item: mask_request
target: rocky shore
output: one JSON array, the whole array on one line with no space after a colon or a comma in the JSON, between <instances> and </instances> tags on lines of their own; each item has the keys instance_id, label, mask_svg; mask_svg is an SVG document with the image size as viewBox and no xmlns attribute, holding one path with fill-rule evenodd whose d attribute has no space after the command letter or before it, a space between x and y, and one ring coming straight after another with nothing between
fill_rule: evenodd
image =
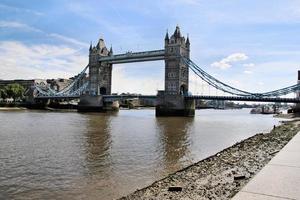
<instances>
[{"instance_id":1,"label":"rocky shore","mask_svg":"<svg viewBox=\"0 0 300 200\"><path fill-rule=\"evenodd\" d=\"M174 173L161 180L155 182L151 185L145 188L138 190L127 196L120 198L120 200L147 199L147 200L154 199L164 200L165 199L180 199L184 200L191 199L230 199L258 172L277 154L300 129L300 120L292 120L294 121L285 122L281 125L273 128L273 130L269 133L261 133L240 142L214 155Z\"/></svg>"}]
</instances>

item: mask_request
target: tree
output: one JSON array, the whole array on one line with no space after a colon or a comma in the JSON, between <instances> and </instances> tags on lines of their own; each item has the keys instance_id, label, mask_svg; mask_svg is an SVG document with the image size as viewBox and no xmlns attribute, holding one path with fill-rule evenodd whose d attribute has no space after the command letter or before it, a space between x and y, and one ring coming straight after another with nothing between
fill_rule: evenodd
<instances>
[{"instance_id":1,"label":"tree","mask_svg":"<svg viewBox=\"0 0 300 200\"><path fill-rule=\"evenodd\" d=\"M19 84L15 83L14 84L10 84L6 86L5 87L4 89L6 93L6 96L9 98L13 98L15 100L23 98L24 93L25 91L24 87Z\"/></svg>"},{"instance_id":2,"label":"tree","mask_svg":"<svg viewBox=\"0 0 300 200\"><path fill-rule=\"evenodd\" d=\"M5 89L4 88L0 88L0 98L4 99L7 98L7 94Z\"/></svg>"}]
</instances>

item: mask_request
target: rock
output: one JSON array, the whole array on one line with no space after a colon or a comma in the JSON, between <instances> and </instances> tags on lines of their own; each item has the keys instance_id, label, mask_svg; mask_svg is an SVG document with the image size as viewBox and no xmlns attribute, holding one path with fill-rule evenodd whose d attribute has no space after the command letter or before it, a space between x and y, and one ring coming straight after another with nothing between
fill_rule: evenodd
<instances>
[{"instance_id":1,"label":"rock","mask_svg":"<svg viewBox=\"0 0 300 200\"><path fill-rule=\"evenodd\" d=\"M272 152L268 154L272 155L276 154L280 151L279 150L275 151Z\"/></svg>"},{"instance_id":2,"label":"rock","mask_svg":"<svg viewBox=\"0 0 300 200\"><path fill-rule=\"evenodd\" d=\"M240 175L238 176L234 176L234 180L241 180L246 178L246 176L244 175Z\"/></svg>"},{"instance_id":3,"label":"rock","mask_svg":"<svg viewBox=\"0 0 300 200\"><path fill-rule=\"evenodd\" d=\"M174 192L178 192L182 191L182 187L180 186L170 186L168 189L168 191Z\"/></svg>"}]
</instances>

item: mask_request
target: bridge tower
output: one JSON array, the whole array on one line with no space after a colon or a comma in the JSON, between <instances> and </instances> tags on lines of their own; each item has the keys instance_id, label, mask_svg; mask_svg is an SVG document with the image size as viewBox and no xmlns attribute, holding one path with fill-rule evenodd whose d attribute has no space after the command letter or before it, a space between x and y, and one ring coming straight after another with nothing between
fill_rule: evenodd
<instances>
[{"instance_id":1,"label":"bridge tower","mask_svg":"<svg viewBox=\"0 0 300 200\"><path fill-rule=\"evenodd\" d=\"M190 43L189 38L185 39L181 34L178 24L173 34L170 39L167 31L165 38L165 90L158 92L157 100L156 113L157 116L194 116L195 108L195 104L194 100L186 100L183 96L188 94L189 86L189 69L182 59L182 57L190 58Z\"/></svg>"},{"instance_id":2,"label":"bridge tower","mask_svg":"<svg viewBox=\"0 0 300 200\"><path fill-rule=\"evenodd\" d=\"M103 57L108 57L113 55L112 47L108 50L103 39L100 38L96 46L90 45L89 52L89 90L88 94L80 95L80 101L78 105L78 111L101 111L117 109L119 104L116 102L103 102L103 95L111 95L112 69L112 64L108 62L100 62L99 59Z\"/></svg>"},{"instance_id":3,"label":"bridge tower","mask_svg":"<svg viewBox=\"0 0 300 200\"><path fill-rule=\"evenodd\" d=\"M188 66L185 65L182 60L181 56L188 58L190 57L190 45L189 38L185 39L181 34L179 26L176 27L174 34L169 39L168 33L166 33L165 40L165 92L169 94L187 94L188 90L189 80L189 73Z\"/></svg>"},{"instance_id":4,"label":"bridge tower","mask_svg":"<svg viewBox=\"0 0 300 200\"><path fill-rule=\"evenodd\" d=\"M90 82L89 87L89 91L90 95L107 95L111 94L111 85L112 69L112 65L107 62L98 62L101 57L111 56L113 53L112 48L108 50L102 38L100 38L96 46L92 47L92 43L89 50L89 80Z\"/></svg>"}]
</instances>

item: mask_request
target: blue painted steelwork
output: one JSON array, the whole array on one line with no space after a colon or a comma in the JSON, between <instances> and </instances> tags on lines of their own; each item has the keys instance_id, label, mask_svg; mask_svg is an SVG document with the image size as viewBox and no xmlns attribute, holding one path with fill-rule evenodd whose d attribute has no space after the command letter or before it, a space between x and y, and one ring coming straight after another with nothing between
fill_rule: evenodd
<instances>
[{"instance_id":1,"label":"blue painted steelwork","mask_svg":"<svg viewBox=\"0 0 300 200\"><path fill-rule=\"evenodd\" d=\"M76 84L84 78L86 70L87 70L89 66L87 65L79 75L68 85L60 91L56 91L52 89L47 85L46 86L42 85L35 84L34 88L38 91L38 97L58 97L77 96L82 94L87 90L88 86L88 82L84 83L81 87L77 88L75 88Z\"/></svg>"}]
</instances>

